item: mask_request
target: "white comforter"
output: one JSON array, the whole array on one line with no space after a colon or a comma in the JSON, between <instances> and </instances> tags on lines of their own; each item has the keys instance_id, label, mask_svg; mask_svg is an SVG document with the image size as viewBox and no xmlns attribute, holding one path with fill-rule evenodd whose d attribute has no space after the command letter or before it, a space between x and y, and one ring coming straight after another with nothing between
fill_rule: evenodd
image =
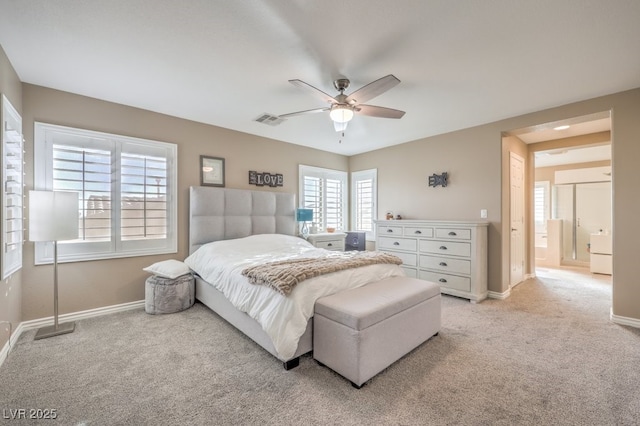
<instances>
[{"instance_id":1,"label":"white comforter","mask_svg":"<svg viewBox=\"0 0 640 426\"><path fill-rule=\"evenodd\" d=\"M297 237L274 234L266 234L231 240L212 242L201 247L186 259L185 263L194 271L224 294L236 308L248 314L259 323L271 339L280 359L287 360L293 356L297 348L299 338L303 335L308 321L313 315L315 302L318 298L348 289L354 288L392 276L405 275L399 265L381 264L372 265L331 273L306 280L298 284L290 294L286 297L265 286L252 284L240 273L247 267L267 262L298 258L320 257L326 254L326 250L316 248L306 241Z\"/></svg>"}]
</instances>

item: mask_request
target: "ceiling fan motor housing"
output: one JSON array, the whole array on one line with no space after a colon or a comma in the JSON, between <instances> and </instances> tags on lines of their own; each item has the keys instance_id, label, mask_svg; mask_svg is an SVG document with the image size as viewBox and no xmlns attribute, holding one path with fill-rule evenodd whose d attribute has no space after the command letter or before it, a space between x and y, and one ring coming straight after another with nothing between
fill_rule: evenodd
<instances>
[{"instance_id":1,"label":"ceiling fan motor housing","mask_svg":"<svg viewBox=\"0 0 640 426\"><path fill-rule=\"evenodd\" d=\"M338 79L334 80L334 86L338 91L342 92L348 88L350 84L350 83L349 79L343 78L342 79Z\"/></svg>"}]
</instances>

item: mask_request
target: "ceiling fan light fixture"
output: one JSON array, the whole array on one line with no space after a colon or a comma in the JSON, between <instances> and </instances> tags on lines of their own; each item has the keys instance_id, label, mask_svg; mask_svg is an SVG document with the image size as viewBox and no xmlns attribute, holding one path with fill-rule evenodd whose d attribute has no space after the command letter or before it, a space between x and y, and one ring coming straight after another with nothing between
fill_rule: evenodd
<instances>
[{"instance_id":1,"label":"ceiling fan light fixture","mask_svg":"<svg viewBox=\"0 0 640 426\"><path fill-rule=\"evenodd\" d=\"M346 123L350 121L354 116L354 112L352 108L347 105L336 104L331 107L330 115L331 119L335 122L342 123Z\"/></svg>"},{"instance_id":2,"label":"ceiling fan light fixture","mask_svg":"<svg viewBox=\"0 0 640 426\"><path fill-rule=\"evenodd\" d=\"M348 122L343 122L343 123L335 121L333 121L335 131L338 132L344 132L346 129L348 125Z\"/></svg>"}]
</instances>

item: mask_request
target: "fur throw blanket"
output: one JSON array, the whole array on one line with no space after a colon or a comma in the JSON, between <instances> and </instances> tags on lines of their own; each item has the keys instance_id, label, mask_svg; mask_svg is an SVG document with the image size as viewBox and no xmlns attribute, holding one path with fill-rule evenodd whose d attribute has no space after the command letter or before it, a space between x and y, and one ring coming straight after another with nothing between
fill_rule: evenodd
<instances>
[{"instance_id":1,"label":"fur throw blanket","mask_svg":"<svg viewBox=\"0 0 640 426\"><path fill-rule=\"evenodd\" d=\"M374 251L351 251L349 252L333 252L324 257L316 258L304 258L271 262L247 268L242 271L242 275L246 276L251 284L258 284L265 285L287 296L299 282L309 278L342 270L375 264L402 264L402 260L396 256L386 253Z\"/></svg>"}]
</instances>

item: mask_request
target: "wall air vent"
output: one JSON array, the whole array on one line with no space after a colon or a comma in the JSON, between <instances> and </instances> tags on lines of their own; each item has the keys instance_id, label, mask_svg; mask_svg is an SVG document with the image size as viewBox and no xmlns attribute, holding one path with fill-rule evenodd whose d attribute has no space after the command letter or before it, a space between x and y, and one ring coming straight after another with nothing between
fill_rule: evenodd
<instances>
[{"instance_id":1,"label":"wall air vent","mask_svg":"<svg viewBox=\"0 0 640 426\"><path fill-rule=\"evenodd\" d=\"M258 122L272 126L276 126L282 123L286 119L267 113L263 113L263 114L256 118L254 121Z\"/></svg>"}]
</instances>

